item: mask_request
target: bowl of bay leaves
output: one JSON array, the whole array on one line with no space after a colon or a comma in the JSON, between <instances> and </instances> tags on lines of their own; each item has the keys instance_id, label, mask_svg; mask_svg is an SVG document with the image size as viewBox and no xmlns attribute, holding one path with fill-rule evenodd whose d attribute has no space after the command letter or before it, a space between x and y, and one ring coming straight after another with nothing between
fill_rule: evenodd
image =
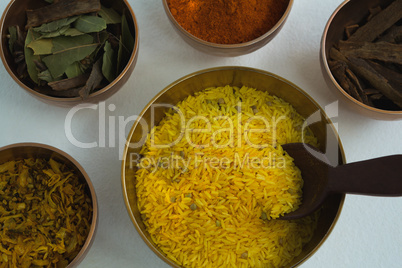
<instances>
[{"instance_id":1,"label":"bowl of bay leaves","mask_svg":"<svg viewBox=\"0 0 402 268\"><path fill-rule=\"evenodd\" d=\"M18 84L34 96L45 102L61 106L70 106L85 102L94 103L105 100L120 89L128 79L132 72L136 63L138 55L138 27L134 13L127 0L12 0L6 8L1 19L1 37L0 56L7 71Z\"/></svg>"}]
</instances>

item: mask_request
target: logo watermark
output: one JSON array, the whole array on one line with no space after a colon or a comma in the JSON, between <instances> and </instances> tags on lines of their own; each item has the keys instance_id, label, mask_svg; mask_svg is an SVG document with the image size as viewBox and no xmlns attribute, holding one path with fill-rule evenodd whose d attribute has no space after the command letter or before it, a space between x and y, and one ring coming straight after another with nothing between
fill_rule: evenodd
<instances>
[{"instance_id":1,"label":"logo watermark","mask_svg":"<svg viewBox=\"0 0 402 268\"><path fill-rule=\"evenodd\" d=\"M160 157L150 157L152 156L143 157L137 153L130 153L128 161L131 168L136 167L149 170L151 173L155 173L160 168L167 170L178 170L182 173L186 173L190 169L197 169L199 168L212 170L215 169L223 170L228 168L237 169L237 168L250 170L262 168L265 169L270 169L275 168L282 169L286 167L286 160L284 156L275 154L270 151L268 155L260 156L251 156L250 153L241 154L236 152L233 155L220 157L216 156L206 156L202 153L196 153L187 157L172 154L168 156Z\"/></svg>"},{"instance_id":2,"label":"logo watermark","mask_svg":"<svg viewBox=\"0 0 402 268\"><path fill-rule=\"evenodd\" d=\"M119 159L122 160L124 147L128 146L133 149L142 147L149 138L149 147L156 149L166 149L183 142L186 146L196 148L213 148L217 149L230 148L239 148L246 145L250 148L261 150L270 146L276 147L278 128L283 121L288 119L285 115L278 115L267 118L258 114L244 116L241 112L236 113L235 116L219 115L215 116L195 115L189 118L176 106L168 104L153 104L150 108L150 123L136 114L126 117L119 115L109 115L117 110L114 104L107 105L104 101L97 104L81 104L74 107L67 113L64 126L67 139L75 146L83 149L100 148L113 148L118 147ZM255 157L235 155L230 159L223 157L204 157L194 155L186 159L182 157L180 161L171 156L163 159L149 159L140 161L141 156L134 153L129 158L130 163L138 165L147 163L150 165L141 168L149 168L170 166L175 167L178 162L188 167L189 163L205 166L205 168L225 168L228 164L241 163L250 167L265 167L272 166L273 156ZM84 142L75 137L72 130L72 126L76 116L86 110L96 111L98 120L97 139L89 142ZM156 109L171 110L176 118L174 123L180 126L175 128L175 132L171 139L164 143L157 139L156 133L150 130L160 122L156 117L162 113ZM321 153L306 147L314 156L330 165L335 166L338 162L338 142L331 125L326 124L326 152ZM305 142L305 130L315 124L322 124L324 115L318 110L312 114L300 125L301 141ZM134 122L141 131L136 141L127 141L127 126L131 127ZM338 117L338 101L325 106L325 114L331 119ZM251 138L263 135L269 136L269 139L261 140ZM195 140L201 133L207 137L201 141ZM237 112L242 110L242 104L240 101L236 106ZM278 165L281 161L277 159L275 163ZM338 125L333 122L334 127Z\"/></svg>"}]
</instances>

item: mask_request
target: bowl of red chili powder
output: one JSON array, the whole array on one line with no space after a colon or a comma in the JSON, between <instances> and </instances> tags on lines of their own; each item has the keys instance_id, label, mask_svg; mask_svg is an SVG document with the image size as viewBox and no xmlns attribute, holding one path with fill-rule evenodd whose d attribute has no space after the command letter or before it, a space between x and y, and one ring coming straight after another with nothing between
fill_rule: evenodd
<instances>
[{"instance_id":1,"label":"bowl of red chili powder","mask_svg":"<svg viewBox=\"0 0 402 268\"><path fill-rule=\"evenodd\" d=\"M283 26L289 14L293 4L293 0L196 0L182 1L184 0L163 0L164 8L170 22L184 40L192 46L197 49L207 53L222 56L238 56L250 53L264 46L276 36Z\"/></svg>"}]
</instances>

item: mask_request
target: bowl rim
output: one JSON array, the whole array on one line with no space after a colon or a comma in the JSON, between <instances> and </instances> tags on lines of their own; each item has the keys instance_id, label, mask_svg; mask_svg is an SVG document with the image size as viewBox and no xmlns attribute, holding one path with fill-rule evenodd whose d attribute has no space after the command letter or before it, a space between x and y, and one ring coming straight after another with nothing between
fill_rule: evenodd
<instances>
[{"instance_id":1,"label":"bowl rim","mask_svg":"<svg viewBox=\"0 0 402 268\"><path fill-rule=\"evenodd\" d=\"M127 190L126 178L127 156L130 145L130 141L134 132L144 115L154 102L173 87L178 84L193 77L210 72L225 70L241 70L255 72L273 77L295 88L317 107L328 122L338 142L338 147L343 164L347 163L343 146L339 135L332 121L325 112L325 111L314 99L298 86L284 78L275 74L264 70L242 66L222 66L218 67L209 68L197 71L184 76L176 80L168 85L153 97L137 117L131 128L127 138L123 153L123 156L121 168L121 178L123 197L126 208L132 222L145 244L161 259L172 267L181 268L181 266L175 263L166 256L154 245L149 240L144 234L134 215L132 208L130 205ZM296 267L302 264L315 254L332 232L341 214L345 200L346 194L340 194L340 200L337 212L331 224L323 237L307 255L296 263L291 267Z\"/></svg>"},{"instance_id":2,"label":"bowl rim","mask_svg":"<svg viewBox=\"0 0 402 268\"><path fill-rule=\"evenodd\" d=\"M355 104L368 111L373 112L380 114L387 115L402 115L402 109L399 111L385 110L370 106L363 103L357 100L347 93L339 84L332 74L332 72L329 67L328 63L328 59L326 51L326 47L327 37L328 31L334 19L338 14L348 3L354 0L344 0L334 11L329 18L326 24L322 35L320 47L320 56L322 65L325 71L332 83L334 87L336 87L339 92L350 102Z\"/></svg>"},{"instance_id":3,"label":"bowl rim","mask_svg":"<svg viewBox=\"0 0 402 268\"><path fill-rule=\"evenodd\" d=\"M180 32L184 34L188 38L205 46L213 48L224 49L235 49L247 47L252 46L264 40L269 36L280 28L284 23L289 15L293 5L294 0L289 0L289 2L286 9L279 20L277 22L271 29L262 35L252 40L243 43L233 44L222 44L210 42L197 37L193 35L186 30L177 22L175 18L172 14L166 0L162 0L165 12L170 20Z\"/></svg>"},{"instance_id":4,"label":"bowl rim","mask_svg":"<svg viewBox=\"0 0 402 268\"><path fill-rule=\"evenodd\" d=\"M0 147L0 154L4 151L12 149L20 148L22 149L30 147L41 149L57 153L65 158L69 161L77 168L84 178L87 184L90 191L92 202L92 206L93 208L91 225L85 242L76 256L68 265L69 268L76 267L84 258L93 244L96 231L99 219L98 214L98 203L96 194L95 189L91 181L89 176L82 166L71 156L62 150L52 146L45 144L33 142L23 142L21 143L16 143L7 145Z\"/></svg>"},{"instance_id":5,"label":"bowl rim","mask_svg":"<svg viewBox=\"0 0 402 268\"><path fill-rule=\"evenodd\" d=\"M49 96L45 94L38 92L24 84L14 73L11 69L7 62L6 57L4 51L5 48L0 44L0 55L3 65L9 74L16 83L21 87L26 90L31 94L38 98L57 103L64 103L91 102L92 99L101 95L106 92L119 82L122 78L129 70L132 65L133 65L138 54L139 44L139 34L138 23L135 16L134 12L132 8L127 0L121 0L126 6L128 11L133 19L134 31L134 47L132 52L130 58L125 67L115 79L107 85L101 89L95 92L90 94L86 100L84 100L80 97L59 97ZM15 3L18 0L11 0L4 10L0 20L0 35L2 38L5 34L6 30L4 27L5 20L10 9Z\"/></svg>"}]
</instances>

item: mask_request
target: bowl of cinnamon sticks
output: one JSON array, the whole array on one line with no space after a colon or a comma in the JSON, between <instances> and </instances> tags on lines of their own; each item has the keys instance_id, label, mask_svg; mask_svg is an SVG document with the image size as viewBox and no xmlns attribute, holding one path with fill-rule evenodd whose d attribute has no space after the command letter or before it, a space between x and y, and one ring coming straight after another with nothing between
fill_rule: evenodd
<instances>
[{"instance_id":1,"label":"bowl of cinnamon sticks","mask_svg":"<svg viewBox=\"0 0 402 268\"><path fill-rule=\"evenodd\" d=\"M24 89L42 101L60 106L70 106L85 102L94 103L105 100L120 89L128 79L134 68L138 54L138 27L134 13L126 0L12 0L6 8L2 16L0 25L1 37L0 55L3 63L10 76Z\"/></svg>"},{"instance_id":2,"label":"bowl of cinnamon sticks","mask_svg":"<svg viewBox=\"0 0 402 268\"><path fill-rule=\"evenodd\" d=\"M322 71L328 86L343 97L352 109L372 118L382 120L395 120L402 119L402 0L346 0L334 12L328 21L322 37L320 54Z\"/></svg>"}]
</instances>

